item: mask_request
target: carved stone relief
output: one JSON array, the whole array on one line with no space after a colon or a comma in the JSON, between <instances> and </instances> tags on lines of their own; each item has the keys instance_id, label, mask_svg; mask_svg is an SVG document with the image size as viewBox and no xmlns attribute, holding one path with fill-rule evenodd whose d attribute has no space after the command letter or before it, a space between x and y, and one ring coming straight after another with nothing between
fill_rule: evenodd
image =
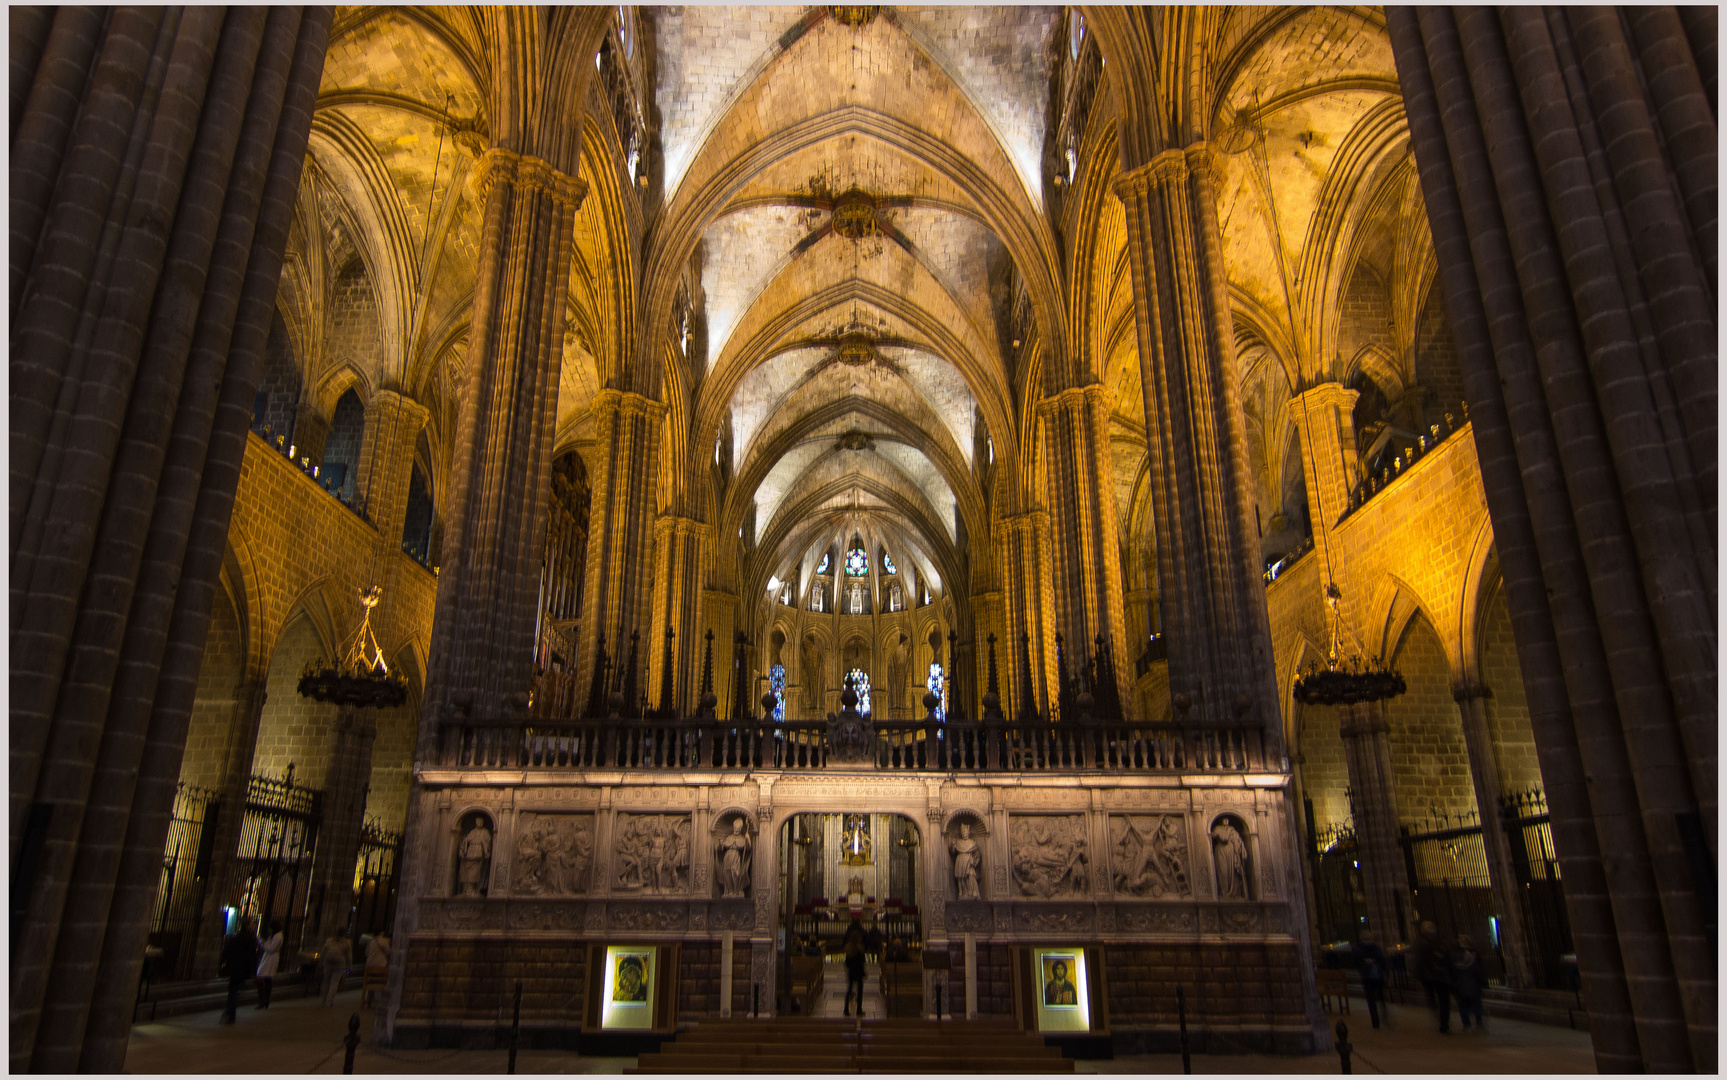
<instances>
[{"instance_id":1,"label":"carved stone relief","mask_svg":"<svg viewBox=\"0 0 1727 1080\"><path fill-rule=\"evenodd\" d=\"M512 895L525 896L547 895L552 896L582 895L587 892L592 861L595 825L593 814L524 813L518 815L512 865Z\"/></svg>"},{"instance_id":2,"label":"carved stone relief","mask_svg":"<svg viewBox=\"0 0 1727 1080\"><path fill-rule=\"evenodd\" d=\"M689 888L692 819L690 814L635 814L621 813L617 815L614 831L615 862L613 884L615 889L663 895L688 892Z\"/></svg>"},{"instance_id":3,"label":"carved stone relief","mask_svg":"<svg viewBox=\"0 0 1727 1080\"><path fill-rule=\"evenodd\" d=\"M534 901L511 901L507 908L506 927L512 930L580 931L585 921L585 905L581 903L565 903Z\"/></svg>"},{"instance_id":4,"label":"carved stone relief","mask_svg":"<svg viewBox=\"0 0 1727 1080\"><path fill-rule=\"evenodd\" d=\"M1017 908L1017 926L1021 931L1034 932L1057 932L1078 933L1090 931L1094 915L1089 907L1067 906L1049 908L1021 906Z\"/></svg>"},{"instance_id":5,"label":"carved stone relief","mask_svg":"<svg viewBox=\"0 0 1727 1080\"><path fill-rule=\"evenodd\" d=\"M756 917L754 905L746 901L723 901L712 904L710 917L711 929L718 930L748 931L754 927Z\"/></svg>"},{"instance_id":6,"label":"carved stone relief","mask_svg":"<svg viewBox=\"0 0 1727 1080\"><path fill-rule=\"evenodd\" d=\"M947 905L945 913L945 924L950 932L983 932L988 930L992 924L991 906L987 903L955 901Z\"/></svg>"},{"instance_id":7,"label":"carved stone relief","mask_svg":"<svg viewBox=\"0 0 1727 1080\"><path fill-rule=\"evenodd\" d=\"M1019 895L1041 899L1083 896L1089 892L1088 862L1085 816L1077 815L1011 816L1009 827L1013 878Z\"/></svg>"},{"instance_id":8,"label":"carved stone relief","mask_svg":"<svg viewBox=\"0 0 1727 1080\"><path fill-rule=\"evenodd\" d=\"M1108 818L1114 888L1119 895L1158 899L1191 897L1193 893L1189 867L1186 820L1178 815L1112 815Z\"/></svg>"},{"instance_id":9,"label":"carved stone relief","mask_svg":"<svg viewBox=\"0 0 1727 1080\"><path fill-rule=\"evenodd\" d=\"M630 904L616 906L609 912L609 924L612 929L631 931L667 931L684 929L688 911L681 905L653 906Z\"/></svg>"},{"instance_id":10,"label":"carved stone relief","mask_svg":"<svg viewBox=\"0 0 1727 1080\"><path fill-rule=\"evenodd\" d=\"M1117 925L1122 930L1134 933L1193 933L1197 926L1195 911L1190 907L1138 907L1122 906L1117 911Z\"/></svg>"}]
</instances>

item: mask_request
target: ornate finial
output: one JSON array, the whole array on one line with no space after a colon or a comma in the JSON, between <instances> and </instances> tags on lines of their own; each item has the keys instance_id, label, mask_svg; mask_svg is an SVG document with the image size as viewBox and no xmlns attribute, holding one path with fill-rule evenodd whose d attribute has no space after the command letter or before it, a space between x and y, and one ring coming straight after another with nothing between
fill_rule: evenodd
<instances>
[{"instance_id":1,"label":"ornate finial","mask_svg":"<svg viewBox=\"0 0 1727 1080\"><path fill-rule=\"evenodd\" d=\"M666 638L662 669L662 691L658 713L661 719L673 719L675 711L673 692L674 688L674 650L675 632L669 625L666 630Z\"/></svg>"},{"instance_id":2,"label":"ornate finial","mask_svg":"<svg viewBox=\"0 0 1727 1080\"><path fill-rule=\"evenodd\" d=\"M638 700L638 666L639 630L632 630L630 638L630 650L621 691L623 707L634 707Z\"/></svg>"},{"instance_id":3,"label":"ornate finial","mask_svg":"<svg viewBox=\"0 0 1727 1080\"><path fill-rule=\"evenodd\" d=\"M717 698L713 691L712 670L713 666L712 655L713 632L710 627L705 634L705 647L702 680L701 684L700 715L706 719L713 719Z\"/></svg>"},{"instance_id":4,"label":"ornate finial","mask_svg":"<svg viewBox=\"0 0 1727 1080\"><path fill-rule=\"evenodd\" d=\"M880 5L828 5L828 11L831 17L841 24L855 29L866 25L874 19L880 10Z\"/></svg>"},{"instance_id":5,"label":"ornate finial","mask_svg":"<svg viewBox=\"0 0 1727 1080\"><path fill-rule=\"evenodd\" d=\"M992 631L986 639L988 647L988 663L986 692L982 699L985 722L999 722L1003 719L1000 709L1000 698L998 684L996 650L996 636Z\"/></svg>"},{"instance_id":6,"label":"ornate finial","mask_svg":"<svg viewBox=\"0 0 1727 1080\"><path fill-rule=\"evenodd\" d=\"M948 663L945 685L951 689L949 695L951 703L947 712L948 720L962 722L966 720L963 699L957 688L957 631L950 628L948 636Z\"/></svg>"},{"instance_id":7,"label":"ornate finial","mask_svg":"<svg viewBox=\"0 0 1727 1080\"><path fill-rule=\"evenodd\" d=\"M1031 722L1039 719L1034 700L1035 693L1030 655L1031 647L1029 632L1022 632L1020 707L1019 714L1022 722Z\"/></svg>"},{"instance_id":8,"label":"ornate finial","mask_svg":"<svg viewBox=\"0 0 1727 1080\"><path fill-rule=\"evenodd\" d=\"M584 711L584 716L597 718L601 715L606 703L606 679L609 666L609 659L606 652L604 632L600 630L596 637L595 665L591 682L589 699Z\"/></svg>"}]
</instances>

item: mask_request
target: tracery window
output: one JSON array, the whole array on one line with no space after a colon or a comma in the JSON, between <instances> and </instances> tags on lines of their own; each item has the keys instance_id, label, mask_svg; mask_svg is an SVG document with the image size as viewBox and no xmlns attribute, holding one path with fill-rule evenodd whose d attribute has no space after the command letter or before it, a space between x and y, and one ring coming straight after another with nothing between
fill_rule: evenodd
<instances>
[{"instance_id":1,"label":"tracery window","mask_svg":"<svg viewBox=\"0 0 1727 1080\"><path fill-rule=\"evenodd\" d=\"M858 696L858 711L862 714L868 714L871 710L871 704L869 676L862 669L854 668L849 673L852 680L852 686Z\"/></svg>"},{"instance_id":2,"label":"tracery window","mask_svg":"<svg viewBox=\"0 0 1727 1080\"><path fill-rule=\"evenodd\" d=\"M772 714L772 720L777 723L785 721L785 668L783 664L774 664L770 670L770 690L776 695L777 701Z\"/></svg>"},{"instance_id":3,"label":"tracery window","mask_svg":"<svg viewBox=\"0 0 1727 1080\"><path fill-rule=\"evenodd\" d=\"M927 689L937 695L942 701L935 709L933 715L938 722L945 720L945 674L940 663L931 663L927 679Z\"/></svg>"},{"instance_id":4,"label":"tracery window","mask_svg":"<svg viewBox=\"0 0 1727 1080\"><path fill-rule=\"evenodd\" d=\"M868 574L869 565L866 553L860 548L853 548L848 552L845 562L845 570L848 577L862 577Z\"/></svg>"},{"instance_id":5,"label":"tracery window","mask_svg":"<svg viewBox=\"0 0 1727 1080\"><path fill-rule=\"evenodd\" d=\"M887 551L883 548L881 555L883 572L890 575L897 575L897 568Z\"/></svg>"},{"instance_id":6,"label":"tracery window","mask_svg":"<svg viewBox=\"0 0 1727 1080\"><path fill-rule=\"evenodd\" d=\"M823 574L829 573L831 564L831 552L824 552L820 562L814 573Z\"/></svg>"},{"instance_id":7,"label":"tracery window","mask_svg":"<svg viewBox=\"0 0 1727 1080\"><path fill-rule=\"evenodd\" d=\"M1078 59L1085 38L1086 28L1083 14L1077 11L1073 11L1070 16L1070 52L1073 59Z\"/></svg>"}]
</instances>

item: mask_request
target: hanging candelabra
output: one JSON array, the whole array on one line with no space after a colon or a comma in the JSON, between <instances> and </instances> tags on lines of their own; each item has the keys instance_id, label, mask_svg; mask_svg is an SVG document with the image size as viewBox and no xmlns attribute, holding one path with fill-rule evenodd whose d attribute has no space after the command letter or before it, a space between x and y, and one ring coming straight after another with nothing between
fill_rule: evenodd
<instances>
[{"instance_id":1,"label":"hanging candelabra","mask_svg":"<svg viewBox=\"0 0 1727 1080\"><path fill-rule=\"evenodd\" d=\"M1372 660L1363 661L1360 657L1351 657L1346 667L1340 663L1337 648L1339 617L1338 608L1341 592L1333 581L1326 586L1326 601L1331 613L1331 646L1325 669L1313 664L1295 680L1294 697L1305 705L1348 705L1385 700L1403 694L1408 688L1400 673Z\"/></svg>"},{"instance_id":2,"label":"hanging candelabra","mask_svg":"<svg viewBox=\"0 0 1727 1080\"><path fill-rule=\"evenodd\" d=\"M300 695L322 702L363 707L392 707L404 704L407 698L407 687L404 679L390 671L370 626L370 615L381 599L382 587L374 584L369 590L359 590L363 616L359 627L337 652L339 659L334 661L323 658L309 663L302 673L297 688Z\"/></svg>"}]
</instances>

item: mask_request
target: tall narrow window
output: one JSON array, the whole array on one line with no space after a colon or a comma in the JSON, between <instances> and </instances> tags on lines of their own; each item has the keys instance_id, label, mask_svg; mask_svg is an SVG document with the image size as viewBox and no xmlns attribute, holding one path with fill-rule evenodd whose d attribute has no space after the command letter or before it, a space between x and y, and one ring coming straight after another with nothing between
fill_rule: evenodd
<instances>
[{"instance_id":1,"label":"tall narrow window","mask_svg":"<svg viewBox=\"0 0 1727 1080\"><path fill-rule=\"evenodd\" d=\"M810 611L819 613L825 611L824 602L824 588L822 583L818 582L812 585Z\"/></svg>"},{"instance_id":2,"label":"tall narrow window","mask_svg":"<svg viewBox=\"0 0 1727 1080\"><path fill-rule=\"evenodd\" d=\"M940 663L932 663L929 668L927 683L927 689L935 693L941 701L933 712L937 722L945 720L946 710L946 697L945 674Z\"/></svg>"},{"instance_id":3,"label":"tall narrow window","mask_svg":"<svg viewBox=\"0 0 1727 1080\"><path fill-rule=\"evenodd\" d=\"M781 590L780 601L783 606L792 606L794 591L792 583L788 581L783 585Z\"/></svg>"},{"instance_id":4,"label":"tall narrow window","mask_svg":"<svg viewBox=\"0 0 1727 1080\"><path fill-rule=\"evenodd\" d=\"M831 552L824 552L824 553L815 571L816 574L825 574L829 573L831 564Z\"/></svg>"},{"instance_id":5,"label":"tall narrow window","mask_svg":"<svg viewBox=\"0 0 1727 1080\"><path fill-rule=\"evenodd\" d=\"M850 589L850 602L849 613L856 615L865 614L864 591L861 583L853 583Z\"/></svg>"},{"instance_id":6,"label":"tall narrow window","mask_svg":"<svg viewBox=\"0 0 1727 1080\"><path fill-rule=\"evenodd\" d=\"M849 673L852 680L852 685L858 696L858 711L862 714L868 714L871 710L871 704L869 676L862 669L854 668Z\"/></svg>"},{"instance_id":7,"label":"tall narrow window","mask_svg":"<svg viewBox=\"0 0 1727 1080\"><path fill-rule=\"evenodd\" d=\"M770 671L770 689L776 695L777 701L772 716L773 721L777 723L785 721L785 669L783 664L774 664Z\"/></svg>"},{"instance_id":8,"label":"tall narrow window","mask_svg":"<svg viewBox=\"0 0 1727 1080\"><path fill-rule=\"evenodd\" d=\"M903 609L904 605L903 596L903 591L900 585L896 582L891 586L889 594L889 612L897 612Z\"/></svg>"},{"instance_id":9,"label":"tall narrow window","mask_svg":"<svg viewBox=\"0 0 1727 1080\"><path fill-rule=\"evenodd\" d=\"M881 553L883 572L890 575L897 575L897 568L887 551L884 548Z\"/></svg>"}]
</instances>

